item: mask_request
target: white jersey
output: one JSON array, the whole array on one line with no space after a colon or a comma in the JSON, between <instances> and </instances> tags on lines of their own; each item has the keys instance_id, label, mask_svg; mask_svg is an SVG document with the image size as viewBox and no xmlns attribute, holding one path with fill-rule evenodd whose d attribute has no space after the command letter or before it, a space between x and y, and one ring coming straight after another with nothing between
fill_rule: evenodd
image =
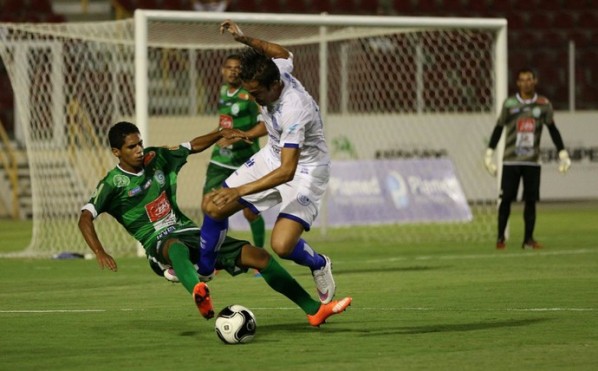
<instances>
[{"instance_id":1,"label":"white jersey","mask_svg":"<svg viewBox=\"0 0 598 371\"><path fill-rule=\"evenodd\" d=\"M271 155L280 162L281 149L287 147L300 149L298 165L312 166L329 165L330 161L327 146L325 140L322 121L318 105L300 82L291 75L293 68L292 54L288 59L272 59L279 69L284 87L278 100L271 107L260 106L263 120L267 129L269 138L266 147Z\"/></svg>"}]
</instances>

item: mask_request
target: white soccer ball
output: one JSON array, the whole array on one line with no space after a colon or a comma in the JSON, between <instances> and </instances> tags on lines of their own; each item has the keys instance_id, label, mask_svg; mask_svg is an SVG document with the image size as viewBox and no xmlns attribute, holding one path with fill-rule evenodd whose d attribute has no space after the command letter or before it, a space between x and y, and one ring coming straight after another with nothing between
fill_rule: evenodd
<instances>
[{"instance_id":1,"label":"white soccer ball","mask_svg":"<svg viewBox=\"0 0 598 371\"><path fill-rule=\"evenodd\" d=\"M215 326L216 335L226 344L233 344L246 343L250 341L254 338L256 331L256 319L252 312L246 307L239 305L229 305L221 310L216 317Z\"/></svg>"}]
</instances>

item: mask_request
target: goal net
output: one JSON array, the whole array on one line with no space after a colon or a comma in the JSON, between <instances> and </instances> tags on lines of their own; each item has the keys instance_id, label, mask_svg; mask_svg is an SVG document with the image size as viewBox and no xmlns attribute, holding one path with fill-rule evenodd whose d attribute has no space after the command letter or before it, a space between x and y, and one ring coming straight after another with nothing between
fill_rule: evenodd
<instances>
[{"instance_id":1,"label":"goal net","mask_svg":"<svg viewBox=\"0 0 598 371\"><path fill-rule=\"evenodd\" d=\"M49 255L63 251L84 252L88 250L76 226L80 210L106 172L117 164L107 142L107 129L117 121L130 120L140 127L146 145L175 145L216 128L218 95L221 83L220 66L225 57L243 47L218 31L220 22L226 17L238 21L246 34L282 44L294 53L294 73L320 105L333 164L334 194L329 190L326 204L309 239L376 241L391 243L454 239L466 241L492 239L495 224L496 180L485 174L481 158L506 89L506 21L491 19L428 18L180 12L172 11L137 11L134 19L96 23L32 24L0 24L0 53L14 89L18 135L26 145L32 180L34 234L26 255ZM363 171L378 171L381 163L397 175L405 165L424 182L417 197L436 199L445 209L418 207L408 212L399 210L389 216L346 208L349 201L361 208L381 202L374 193L383 191L384 185L350 177ZM199 224L201 193L210 150L193 156L181 173L178 190L179 205ZM136 244L111 217L102 215L95 223L101 242L115 255L136 254ZM446 172L452 181L425 179L430 174ZM452 207L466 209L465 214L450 216ZM334 175L337 168L347 173ZM413 187L408 178L403 186Z\"/></svg>"}]
</instances>

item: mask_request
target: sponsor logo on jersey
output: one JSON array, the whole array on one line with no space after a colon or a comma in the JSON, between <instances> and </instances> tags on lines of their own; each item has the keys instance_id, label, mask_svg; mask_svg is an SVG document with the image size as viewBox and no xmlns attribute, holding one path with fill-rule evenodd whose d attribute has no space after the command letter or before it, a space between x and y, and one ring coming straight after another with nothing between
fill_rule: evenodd
<instances>
[{"instance_id":1,"label":"sponsor logo on jersey","mask_svg":"<svg viewBox=\"0 0 598 371\"><path fill-rule=\"evenodd\" d=\"M522 132L527 133L536 131L535 130L535 119L527 117L523 118L520 118L517 122L517 132Z\"/></svg>"},{"instance_id":2,"label":"sponsor logo on jersey","mask_svg":"<svg viewBox=\"0 0 598 371\"><path fill-rule=\"evenodd\" d=\"M151 151L147 153L146 153L143 160L144 166L148 166L150 162L154 159L156 155L155 151Z\"/></svg>"},{"instance_id":3,"label":"sponsor logo on jersey","mask_svg":"<svg viewBox=\"0 0 598 371\"><path fill-rule=\"evenodd\" d=\"M157 239L157 240L161 240L170 234L176 229L175 226L170 226L158 234Z\"/></svg>"},{"instance_id":4,"label":"sponsor logo on jersey","mask_svg":"<svg viewBox=\"0 0 598 371\"><path fill-rule=\"evenodd\" d=\"M233 119L231 116L222 114L221 113L219 123L220 127L229 129L233 127Z\"/></svg>"},{"instance_id":5,"label":"sponsor logo on jersey","mask_svg":"<svg viewBox=\"0 0 598 371\"><path fill-rule=\"evenodd\" d=\"M247 93L241 92L238 94L238 98L242 100L249 100L249 94Z\"/></svg>"},{"instance_id":6,"label":"sponsor logo on jersey","mask_svg":"<svg viewBox=\"0 0 598 371\"><path fill-rule=\"evenodd\" d=\"M164 186L166 182L164 173L160 170L157 170L155 173L154 177L160 186Z\"/></svg>"},{"instance_id":7,"label":"sponsor logo on jersey","mask_svg":"<svg viewBox=\"0 0 598 371\"><path fill-rule=\"evenodd\" d=\"M287 133L290 134L294 134L297 130L299 126L299 124L295 124L293 125L287 129Z\"/></svg>"},{"instance_id":8,"label":"sponsor logo on jersey","mask_svg":"<svg viewBox=\"0 0 598 371\"><path fill-rule=\"evenodd\" d=\"M128 186L130 183L130 179L125 175L119 175L121 174L114 176L113 181L114 186L118 188L122 188Z\"/></svg>"},{"instance_id":9,"label":"sponsor logo on jersey","mask_svg":"<svg viewBox=\"0 0 598 371\"><path fill-rule=\"evenodd\" d=\"M546 97L542 96L539 96L536 101L537 104L542 104L540 105L548 104L549 102L549 101Z\"/></svg>"},{"instance_id":10,"label":"sponsor logo on jersey","mask_svg":"<svg viewBox=\"0 0 598 371\"><path fill-rule=\"evenodd\" d=\"M171 212L172 208L166 196L166 192L162 192L159 197L145 206L146 212L151 222L155 222L167 216Z\"/></svg>"},{"instance_id":11,"label":"sponsor logo on jersey","mask_svg":"<svg viewBox=\"0 0 598 371\"><path fill-rule=\"evenodd\" d=\"M128 195L129 197L133 197L140 193L141 191L141 187L139 186L136 187L128 191Z\"/></svg>"}]
</instances>

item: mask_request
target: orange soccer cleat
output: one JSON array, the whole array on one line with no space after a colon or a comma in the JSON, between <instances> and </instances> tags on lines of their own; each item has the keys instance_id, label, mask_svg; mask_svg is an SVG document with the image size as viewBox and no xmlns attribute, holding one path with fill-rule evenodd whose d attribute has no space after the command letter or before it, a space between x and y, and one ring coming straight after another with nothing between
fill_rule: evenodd
<instances>
[{"instance_id":1,"label":"orange soccer cleat","mask_svg":"<svg viewBox=\"0 0 598 371\"><path fill-rule=\"evenodd\" d=\"M321 304L318 312L313 315L307 315L308 320L311 326L317 327L324 323L328 317L337 314L341 313L346 310L352 301L352 297L346 297L342 299L337 301L337 300L332 301L326 304Z\"/></svg>"},{"instance_id":2,"label":"orange soccer cleat","mask_svg":"<svg viewBox=\"0 0 598 371\"><path fill-rule=\"evenodd\" d=\"M213 306L208 286L202 282L198 282L194 288L193 294L193 298L199 311L204 318L209 319L214 317L214 313Z\"/></svg>"}]
</instances>

